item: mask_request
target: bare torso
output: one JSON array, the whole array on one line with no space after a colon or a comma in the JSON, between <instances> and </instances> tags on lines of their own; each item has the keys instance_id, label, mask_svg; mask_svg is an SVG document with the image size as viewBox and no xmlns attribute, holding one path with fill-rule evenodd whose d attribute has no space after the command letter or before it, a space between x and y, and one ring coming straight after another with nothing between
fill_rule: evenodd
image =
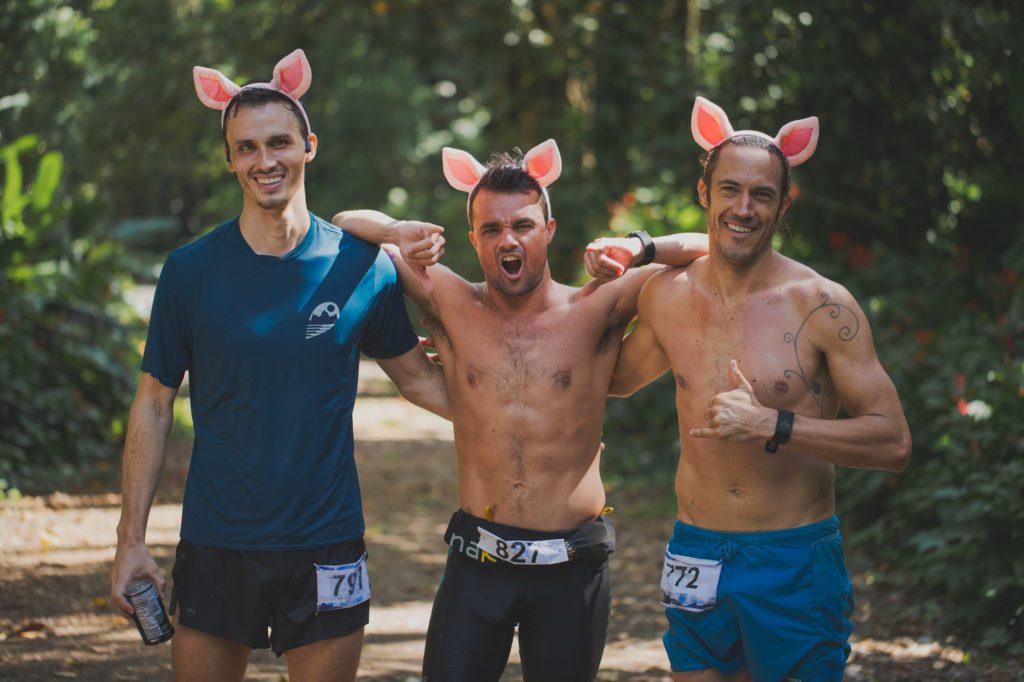
<instances>
[{"instance_id":1,"label":"bare torso","mask_svg":"<svg viewBox=\"0 0 1024 682\"><path fill-rule=\"evenodd\" d=\"M534 292L530 303L513 312L499 310L493 304L484 285L466 284L443 298L434 298L440 325L432 323L451 401L459 471L460 507L468 513L518 527L548 531L571 529L596 517L604 508L605 496L599 472L599 451L603 416L610 378L617 358L626 321L613 320L614 299L610 291L582 297L577 289L551 282L550 290Z\"/></svg>"},{"instance_id":2,"label":"bare torso","mask_svg":"<svg viewBox=\"0 0 1024 682\"><path fill-rule=\"evenodd\" d=\"M680 521L718 530L765 530L792 527L814 522L834 513L834 465L785 446L776 454L766 453L763 441L737 443L689 436L689 429L705 426L707 405L716 395L734 388L729 375L729 361L735 359L763 405L817 418L835 419L840 405L824 355L816 346L815 334L857 335L860 321L850 309L830 297L832 283L796 262L778 256L771 286L725 301L709 275L709 259L702 259L688 269L664 274L652 282L659 315L650 322L670 362L676 383L676 403L682 447L675 481Z\"/></svg>"}]
</instances>

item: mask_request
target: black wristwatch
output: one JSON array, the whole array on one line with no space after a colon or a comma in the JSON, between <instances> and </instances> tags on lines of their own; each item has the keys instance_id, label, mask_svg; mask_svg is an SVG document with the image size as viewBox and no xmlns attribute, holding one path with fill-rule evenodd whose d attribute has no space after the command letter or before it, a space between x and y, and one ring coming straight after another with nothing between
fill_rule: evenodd
<instances>
[{"instance_id":1,"label":"black wristwatch","mask_svg":"<svg viewBox=\"0 0 1024 682\"><path fill-rule=\"evenodd\" d=\"M790 440L795 416L793 412L785 409L779 409L775 432L771 439L766 442L765 447L765 452L774 453L778 450L779 445L785 444Z\"/></svg>"},{"instance_id":2,"label":"black wristwatch","mask_svg":"<svg viewBox=\"0 0 1024 682\"><path fill-rule=\"evenodd\" d=\"M637 265L641 266L649 264L653 262L655 258L656 247L654 242L648 233L644 231L633 231L626 236L639 239L642 245L643 249L641 260Z\"/></svg>"}]
</instances>

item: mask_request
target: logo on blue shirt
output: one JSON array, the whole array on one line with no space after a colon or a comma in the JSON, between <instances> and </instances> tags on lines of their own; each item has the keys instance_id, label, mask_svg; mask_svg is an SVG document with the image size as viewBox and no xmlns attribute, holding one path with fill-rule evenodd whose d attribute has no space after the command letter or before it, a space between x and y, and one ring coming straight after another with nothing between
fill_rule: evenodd
<instances>
[{"instance_id":1,"label":"logo on blue shirt","mask_svg":"<svg viewBox=\"0 0 1024 682\"><path fill-rule=\"evenodd\" d=\"M338 305L333 302L323 302L314 309L310 317L306 329L305 337L307 340L324 333L333 328L337 322L340 316L340 310Z\"/></svg>"}]
</instances>

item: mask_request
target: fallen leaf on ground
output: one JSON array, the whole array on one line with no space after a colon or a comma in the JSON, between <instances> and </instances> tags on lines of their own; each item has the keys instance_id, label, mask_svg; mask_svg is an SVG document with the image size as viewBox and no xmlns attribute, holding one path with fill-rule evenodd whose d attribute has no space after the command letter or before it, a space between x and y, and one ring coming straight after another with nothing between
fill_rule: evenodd
<instances>
[{"instance_id":1,"label":"fallen leaf on ground","mask_svg":"<svg viewBox=\"0 0 1024 682\"><path fill-rule=\"evenodd\" d=\"M47 637L49 633L49 628L45 623L38 621L32 621L19 626L13 633L18 637L24 639L38 639Z\"/></svg>"},{"instance_id":2,"label":"fallen leaf on ground","mask_svg":"<svg viewBox=\"0 0 1024 682\"><path fill-rule=\"evenodd\" d=\"M39 535L39 544L45 547L56 546L61 545L61 539L51 532L47 530L42 530Z\"/></svg>"}]
</instances>

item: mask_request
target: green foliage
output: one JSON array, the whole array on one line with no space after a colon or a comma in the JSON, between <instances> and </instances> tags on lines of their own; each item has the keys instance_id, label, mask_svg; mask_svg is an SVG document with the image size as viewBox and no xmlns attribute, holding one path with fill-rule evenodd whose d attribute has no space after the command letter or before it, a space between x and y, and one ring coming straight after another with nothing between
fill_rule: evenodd
<instances>
[{"instance_id":1,"label":"green foliage","mask_svg":"<svg viewBox=\"0 0 1024 682\"><path fill-rule=\"evenodd\" d=\"M914 583L944 597L944 616L983 631L986 645L1018 648L1024 639L1024 520L1024 442L1019 421L1024 397L1024 291L1019 278L1024 266L1024 236L1007 247L999 268L978 260L964 250L950 258L933 248L925 249L912 265L890 252L870 252L871 266L859 272L851 271L849 258L836 267L871 310L876 345L900 391L915 442L911 467L899 476L863 471L841 471L838 492L843 513L854 529L852 541L907 573Z\"/></svg>"},{"instance_id":2,"label":"green foliage","mask_svg":"<svg viewBox=\"0 0 1024 682\"><path fill-rule=\"evenodd\" d=\"M0 501L16 501L20 500L22 496L20 490L15 487L11 487L9 483L6 479L0 479Z\"/></svg>"},{"instance_id":3,"label":"green foliage","mask_svg":"<svg viewBox=\"0 0 1024 682\"><path fill-rule=\"evenodd\" d=\"M62 157L58 152L48 151L37 138L27 135L0 149L4 172L0 252L0 376L4 377L0 401L0 476L4 483L0 495L11 497L20 489L32 492L71 481L111 462L116 453L134 383L138 326L119 298L125 279L125 269L118 248L91 240L90 231L69 214L67 198L58 198ZM27 156L33 173L31 182L25 181L23 160Z\"/></svg>"}]
</instances>

